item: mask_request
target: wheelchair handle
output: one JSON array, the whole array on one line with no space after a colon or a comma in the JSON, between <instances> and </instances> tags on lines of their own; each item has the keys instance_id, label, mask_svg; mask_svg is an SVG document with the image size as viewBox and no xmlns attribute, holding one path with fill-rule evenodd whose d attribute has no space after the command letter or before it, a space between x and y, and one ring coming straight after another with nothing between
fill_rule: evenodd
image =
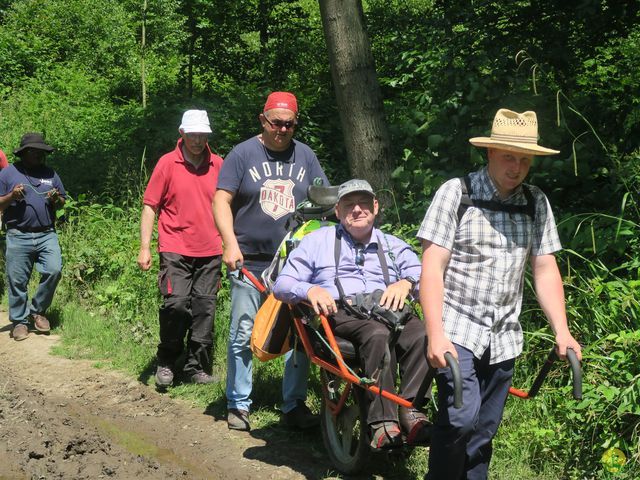
<instances>
[{"instance_id":1,"label":"wheelchair handle","mask_svg":"<svg viewBox=\"0 0 640 480\"><path fill-rule=\"evenodd\" d=\"M451 370L453 379L454 391L454 406L457 410L463 406L462 379L460 372L459 365L457 361L450 352L445 352L444 356L448 366ZM429 367L428 371L419 388L413 403L413 407L417 409L421 408L424 402L426 394L436 375L437 369L430 366Z\"/></svg>"},{"instance_id":2,"label":"wheelchair handle","mask_svg":"<svg viewBox=\"0 0 640 480\"><path fill-rule=\"evenodd\" d=\"M574 399L578 400L582 400L582 374L580 361L578 359L576 354L572 348L567 348L566 355L571 367L572 371L572 392Z\"/></svg>"},{"instance_id":3,"label":"wheelchair handle","mask_svg":"<svg viewBox=\"0 0 640 480\"><path fill-rule=\"evenodd\" d=\"M261 281L259 280L247 269L243 265L240 261L236 261L236 268L239 272L239 279L242 280L244 276L249 280L252 285L263 295L267 295L267 289Z\"/></svg>"},{"instance_id":4,"label":"wheelchair handle","mask_svg":"<svg viewBox=\"0 0 640 480\"><path fill-rule=\"evenodd\" d=\"M458 409L463 406L462 379L460 371L458 362L454 356L449 352L445 352L444 356L447 363L451 371L453 379L454 393L454 408Z\"/></svg>"},{"instance_id":5,"label":"wheelchair handle","mask_svg":"<svg viewBox=\"0 0 640 480\"><path fill-rule=\"evenodd\" d=\"M544 364L535 379L528 393L522 392L516 389L510 389L510 392L522 398L532 398L536 396L541 386L550 370L552 365L558 358L555 347L550 351ZM567 347L567 351L566 355L572 370L573 391L572 392L574 399L578 400L582 400L582 375L580 363L573 349Z\"/></svg>"}]
</instances>

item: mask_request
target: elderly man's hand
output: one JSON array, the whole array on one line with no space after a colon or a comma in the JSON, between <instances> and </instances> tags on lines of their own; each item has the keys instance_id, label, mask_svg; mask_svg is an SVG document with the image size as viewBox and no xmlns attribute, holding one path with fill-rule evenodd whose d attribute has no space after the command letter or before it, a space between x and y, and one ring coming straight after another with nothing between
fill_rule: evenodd
<instances>
[{"instance_id":1,"label":"elderly man's hand","mask_svg":"<svg viewBox=\"0 0 640 480\"><path fill-rule=\"evenodd\" d=\"M401 310L411 290L412 286L410 282L404 279L388 286L381 297L380 304L383 307L394 311Z\"/></svg>"},{"instance_id":2,"label":"elderly man's hand","mask_svg":"<svg viewBox=\"0 0 640 480\"><path fill-rule=\"evenodd\" d=\"M327 290L319 286L312 286L307 292L307 299L311 304L316 314L322 313L323 315L327 316L337 312L337 306L333 297Z\"/></svg>"},{"instance_id":3,"label":"elderly man's hand","mask_svg":"<svg viewBox=\"0 0 640 480\"><path fill-rule=\"evenodd\" d=\"M141 247L138 256L137 261L138 265L141 270L146 271L150 269L152 264L152 259L150 249L147 247Z\"/></svg>"}]
</instances>

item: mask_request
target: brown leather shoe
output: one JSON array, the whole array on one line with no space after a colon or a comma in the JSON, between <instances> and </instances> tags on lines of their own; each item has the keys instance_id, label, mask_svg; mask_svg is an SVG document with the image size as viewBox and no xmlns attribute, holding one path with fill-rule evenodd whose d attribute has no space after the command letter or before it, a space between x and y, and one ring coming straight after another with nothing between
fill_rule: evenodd
<instances>
[{"instance_id":1,"label":"brown leather shoe","mask_svg":"<svg viewBox=\"0 0 640 480\"><path fill-rule=\"evenodd\" d=\"M19 324L15 324L12 330L12 337L17 341L21 341L27 338L28 336L28 328L26 324L20 323Z\"/></svg>"},{"instance_id":2,"label":"brown leather shoe","mask_svg":"<svg viewBox=\"0 0 640 480\"><path fill-rule=\"evenodd\" d=\"M50 332L50 324L47 318L42 315L38 314L32 314L32 317L34 324L35 329L40 332L45 333Z\"/></svg>"},{"instance_id":3,"label":"brown leather shoe","mask_svg":"<svg viewBox=\"0 0 640 480\"><path fill-rule=\"evenodd\" d=\"M416 409L412 408L400 407L399 412L399 419L403 430L407 435L406 440L409 445L425 444L429 443L431 434L431 424L428 420L425 414Z\"/></svg>"}]
</instances>

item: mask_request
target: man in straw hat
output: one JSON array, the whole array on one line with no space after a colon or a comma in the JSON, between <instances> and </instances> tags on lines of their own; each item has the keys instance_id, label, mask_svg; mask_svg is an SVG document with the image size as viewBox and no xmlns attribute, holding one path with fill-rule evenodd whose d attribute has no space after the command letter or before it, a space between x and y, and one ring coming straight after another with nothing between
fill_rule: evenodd
<instances>
[{"instance_id":1,"label":"man in straw hat","mask_svg":"<svg viewBox=\"0 0 640 480\"><path fill-rule=\"evenodd\" d=\"M487 148L488 165L464 178L449 180L437 191L418 232L423 248L420 298L424 313L428 340L427 356L431 366L441 368L437 376L439 399L439 416L433 434L427 479L486 479L492 452L492 440L499 426L511 381L515 360L523 349L523 332L518 320L521 308L526 260L530 261L537 298L553 330L558 355L564 359L569 347L581 358L581 347L568 330L562 281L554 255L561 247L552 211L546 197L538 188L523 183L535 155L553 155L560 152L538 145L537 115L531 111L520 113L501 108L495 116L490 137L477 137L469 140L474 146ZM463 379L463 408L453 408L451 375L445 367L444 354L448 351L458 358Z\"/></svg>"},{"instance_id":2,"label":"man in straw hat","mask_svg":"<svg viewBox=\"0 0 640 480\"><path fill-rule=\"evenodd\" d=\"M50 324L44 314L52 302L55 291L61 276L62 262L61 250L55 228L56 210L64 205L66 196L64 187L57 173L45 164L45 157L55 149L46 143L41 133L27 133L22 138L19 147L13 153L21 159L0 171L0 207L6 227L6 269L8 285L9 317L13 324L12 335L16 341L27 339L29 331L29 319L33 320L36 331L46 333L50 332ZM34 265L41 275L38 287L29 305L28 298L28 286Z\"/></svg>"},{"instance_id":3,"label":"man in straw hat","mask_svg":"<svg viewBox=\"0 0 640 480\"><path fill-rule=\"evenodd\" d=\"M217 381L212 374L213 332L218 284L220 279L222 246L220 236L214 223L212 204L219 172L222 164L222 158L212 153L208 145L208 136L212 132L207 112L203 110L186 110L178 130L180 137L174 150L161 157L154 169L144 194L140 231L141 243L137 261L140 268L146 272L151 266L150 246L156 213L158 217L159 286L164 299L159 311L160 341L157 351L156 387L163 389L173 384L178 359L184 350L185 335L187 344L185 362L182 370L187 381L198 384L207 384Z\"/></svg>"},{"instance_id":4,"label":"man in straw hat","mask_svg":"<svg viewBox=\"0 0 640 480\"><path fill-rule=\"evenodd\" d=\"M224 248L223 259L230 273L231 297L230 328L227 357L227 384L228 428L238 430L250 430L249 410L251 405L252 377L252 355L250 344L254 318L262 301L260 294L249 282L238 275L237 265L242 265L257 276L271 263L281 241L287 233L287 225L298 204L306 198L307 187L317 179L323 183L329 184L314 152L306 144L293 139L298 121L298 106L296 96L289 92L272 92L268 97L258 118L262 128L260 133L235 146L227 156L220 174L214 205L215 220L223 239ZM305 404L309 361L304 354L290 352L286 357L282 389L283 396L282 419L286 425L299 428L311 428L319 423L318 417L313 415Z\"/></svg>"}]
</instances>

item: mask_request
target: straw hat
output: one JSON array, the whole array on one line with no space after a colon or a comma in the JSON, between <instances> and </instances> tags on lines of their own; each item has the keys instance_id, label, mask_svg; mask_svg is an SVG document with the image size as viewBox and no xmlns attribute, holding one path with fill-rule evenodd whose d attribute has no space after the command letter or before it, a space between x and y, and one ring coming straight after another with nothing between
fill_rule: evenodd
<instances>
[{"instance_id":1,"label":"straw hat","mask_svg":"<svg viewBox=\"0 0 640 480\"><path fill-rule=\"evenodd\" d=\"M494 118L490 137L475 137L468 140L471 144L478 147L494 148L504 150L517 152L534 155L554 155L560 153L559 151L543 147L537 144L538 140L538 125L536 113L532 111L527 111L523 113L519 113L506 109L499 109Z\"/></svg>"}]
</instances>

